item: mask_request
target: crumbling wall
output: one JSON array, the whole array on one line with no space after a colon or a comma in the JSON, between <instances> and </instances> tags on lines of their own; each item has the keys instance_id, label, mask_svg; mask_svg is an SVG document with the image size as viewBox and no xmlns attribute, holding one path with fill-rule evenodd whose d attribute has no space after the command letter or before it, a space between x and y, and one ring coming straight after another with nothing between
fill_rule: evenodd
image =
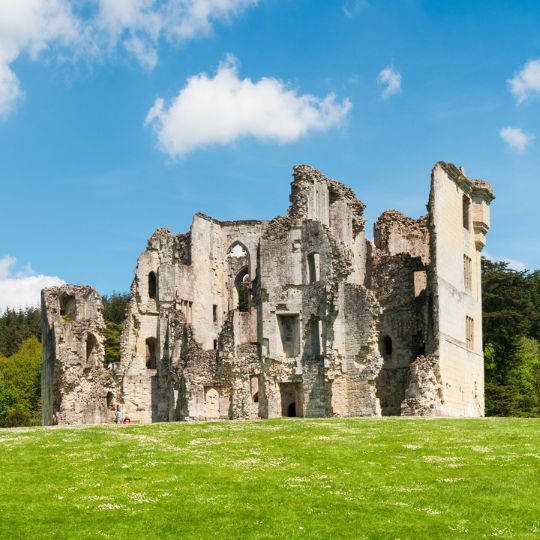
<instances>
[{"instance_id":1,"label":"crumbling wall","mask_svg":"<svg viewBox=\"0 0 540 540\"><path fill-rule=\"evenodd\" d=\"M404 398L409 376L409 366L417 356L425 354L426 350L428 321L429 317L427 300L428 274L430 258L430 238L427 215L417 219L407 217L395 210L387 210L381 215L374 226L374 245L371 249L368 264L368 281L382 307L382 313L379 319L379 349L384 359L384 364L377 381L377 394L380 399L383 415L401 415L401 405Z\"/></svg>"},{"instance_id":2,"label":"crumbling wall","mask_svg":"<svg viewBox=\"0 0 540 540\"><path fill-rule=\"evenodd\" d=\"M335 319L330 337L329 348L325 363L327 367L327 377L332 383L332 416L369 416L381 414L380 404L376 392L376 381L381 369L383 361L378 349L378 338L377 325L380 312L380 305L372 292L360 285L345 283L340 286L334 307Z\"/></svg>"},{"instance_id":3,"label":"crumbling wall","mask_svg":"<svg viewBox=\"0 0 540 540\"><path fill-rule=\"evenodd\" d=\"M118 382L113 373L104 366L104 323L102 313L101 298L95 289L85 286L66 285L61 287L46 288L42 292L42 326L43 344L42 383L42 424L47 425L63 425L110 422L114 417L115 406L119 403Z\"/></svg>"},{"instance_id":4,"label":"crumbling wall","mask_svg":"<svg viewBox=\"0 0 540 540\"><path fill-rule=\"evenodd\" d=\"M413 361L410 365L408 377L408 384L406 390L404 399L401 406L401 414L404 416L440 416L442 413L443 397L442 386L442 381L439 364L439 359L434 355L420 356Z\"/></svg>"}]
</instances>

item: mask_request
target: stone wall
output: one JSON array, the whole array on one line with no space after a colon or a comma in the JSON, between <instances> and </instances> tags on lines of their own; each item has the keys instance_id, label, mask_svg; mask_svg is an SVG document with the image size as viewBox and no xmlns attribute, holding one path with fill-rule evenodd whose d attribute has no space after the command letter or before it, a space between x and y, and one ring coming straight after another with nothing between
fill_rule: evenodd
<instances>
[{"instance_id":1,"label":"stone wall","mask_svg":"<svg viewBox=\"0 0 540 540\"><path fill-rule=\"evenodd\" d=\"M58 424L62 425L113 422L115 407L119 402L118 381L113 372L104 366L104 325L102 313L101 298L95 289L87 286L64 285L66 286L45 289L42 293L42 329L43 357L41 382L42 386L42 425Z\"/></svg>"}]
</instances>

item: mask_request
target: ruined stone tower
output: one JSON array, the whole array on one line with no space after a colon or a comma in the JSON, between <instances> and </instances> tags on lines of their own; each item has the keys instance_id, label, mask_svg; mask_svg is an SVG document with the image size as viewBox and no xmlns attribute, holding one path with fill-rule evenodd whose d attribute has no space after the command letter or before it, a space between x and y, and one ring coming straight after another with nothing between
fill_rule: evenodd
<instances>
[{"instance_id":1,"label":"ruined stone tower","mask_svg":"<svg viewBox=\"0 0 540 540\"><path fill-rule=\"evenodd\" d=\"M147 422L195 419L399 415L482 416L484 411L480 257L489 225L489 207L493 197L491 186L483 181L471 181L457 167L440 161L433 169L427 216L414 220L396 211L384 211L374 226L374 243L365 238L363 204L349 188L308 166L295 166L288 213L271 221L220 221L196 213L189 233L179 234L158 228L138 260L122 342L121 362L107 366L103 363L103 324L99 296L89 287L68 286L44 290L42 303L44 330L43 423L58 424L110 422L117 405L134 421Z\"/></svg>"}]
</instances>

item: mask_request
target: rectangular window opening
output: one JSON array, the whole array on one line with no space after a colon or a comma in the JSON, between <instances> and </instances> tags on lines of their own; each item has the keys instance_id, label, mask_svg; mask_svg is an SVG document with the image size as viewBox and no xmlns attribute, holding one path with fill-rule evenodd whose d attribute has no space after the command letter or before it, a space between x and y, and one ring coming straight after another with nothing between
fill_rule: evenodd
<instances>
[{"instance_id":1,"label":"rectangular window opening","mask_svg":"<svg viewBox=\"0 0 540 540\"><path fill-rule=\"evenodd\" d=\"M288 358L294 358L300 354L300 340L299 315L278 315L277 318L283 354Z\"/></svg>"},{"instance_id":2,"label":"rectangular window opening","mask_svg":"<svg viewBox=\"0 0 540 540\"><path fill-rule=\"evenodd\" d=\"M474 321L472 317L466 316L466 344L468 349L473 349L474 345Z\"/></svg>"},{"instance_id":3,"label":"rectangular window opening","mask_svg":"<svg viewBox=\"0 0 540 540\"><path fill-rule=\"evenodd\" d=\"M466 255L464 255L464 285L467 290L471 290L472 288L472 259Z\"/></svg>"},{"instance_id":4,"label":"rectangular window opening","mask_svg":"<svg viewBox=\"0 0 540 540\"><path fill-rule=\"evenodd\" d=\"M313 253L308 256L307 260L308 262L308 273L309 283L314 283L320 281L320 255L317 253Z\"/></svg>"},{"instance_id":5,"label":"rectangular window opening","mask_svg":"<svg viewBox=\"0 0 540 540\"><path fill-rule=\"evenodd\" d=\"M462 203L463 209L463 227L468 230L469 230L470 217L470 210L471 202L469 198L465 195L463 195Z\"/></svg>"},{"instance_id":6,"label":"rectangular window opening","mask_svg":"<svg viewBox=\"0 0 540 540\"><path fill-rule=\"evenodd\" d=\"M314 320L311 324L311 330L310 334L311 340L311 354L313 358L321 356L321 320Z\"/></svg>"}]
</instances>

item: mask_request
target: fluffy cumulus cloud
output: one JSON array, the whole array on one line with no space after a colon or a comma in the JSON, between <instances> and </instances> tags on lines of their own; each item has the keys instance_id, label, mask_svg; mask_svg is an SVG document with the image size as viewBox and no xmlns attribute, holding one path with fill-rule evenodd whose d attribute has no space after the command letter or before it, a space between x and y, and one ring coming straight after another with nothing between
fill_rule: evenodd
<instances>
[{"instance_id":1,"label":"fluffy cumulus cloud","mask_svg":"<svg viewBox=\"0 0 540 540\"><path fill-rule=\"evenodd\" d=\"M512 92L515 96L518 103L522 103L527 99L539 94L540 94L540 59L535 59L533 60L529 60L519 72L515 74L513 78L508 81L509 86Z\"/></svg>"},{"instance_id":2,"label":"fluffy cumulus cloud","mask_svg":"<svg viewBox=\"0 0 540 540\"><path fill-rule=\"evenodd\" d=\"M378 77L378 81L379 85L383 87L382 96L385 99L401 91L401 74L393 69L392 67L386 67L380 71Z\"/></svg>"},{"instance_id":3,"label":"fluffy cumulus cloud","mask_svg":"<svg viewBox=\"0 0 540 540\"><path fill-rule=\"evenodd\" d=\"M161 98L157 99L147 116L146 123L154 126L161 149L172 157L183 156L200 147L215 144L229 144L241 138L249 137L282 143L294 141L312 131L324 131L341 122L352 106L348 99L338 102L333 94L320 98L308 94L300 95L282 82L274 78L263 78L255 82L248 78L239 79L237 60L230 56L220 64L214 77L202 73L189 78L186 85L169 105Z\"/></svg>"},{"instance_id":4,"label":"fluffy cumulus cloud","mask_svg":"<svg viewBox=\"0 0 540 540\"><path fill-rule=\"evenodd\" d=\"M154 68L158 60L158 48L160 40L176 43L208 35L212 30L214 22L230 20L250 7L257 5L258 0L77 0L0 0L0 118L7 117L23 94L12 64L21 55L27 53L31 59L36 60L46 54L55 55L59 58L85 56L95 57L110 54L119 46L131 54L147 69Z\"/></svg>"},{"instance_id":5,"label":"fluffy cumulus cloud","mask_svg":"<svg viewBox=\"0 0 540 540\"><path fill-rule=\"evenodd\" d=\"M500 129L500 137L512 148L517 151L521 153L525 151L530 142L534 139L534 135L529 133L524 132L522 129L508 126Z\"/></svg>"},{"instance_id":6,"label":"fluffy cumulus cloud","mask_svg":"<svg viewBox=\"0 0 540 540\"><path fill-rule=\"evenodd\" d=\"M23 53L27 53L32 59L36 59L43 52L57 45L74 45L80 38L83 33L79 27L80 23L74 17L68 2L64 0L18 0L16 1L0 1L0 118L8 115L22 95L19 80L10 65Z\"/></svg>"},{"instance_id":7,"label":"fluffy cumulus cloud","mask_svg":"<svg viewBox=\"0 0 540 540\"><path fill-rule=\"evenodd\" d=\"M30 267L26 267L22 272L13 273L16 262L15 258L9 256L5 256L0 259L0 313L4 312L7 308L22 308L30 306L38 306L40 302L40 293L43 288L51 286L58 286L64 284L64 281L57 277L35 274Z\"/></svg>"}]
</instances>

